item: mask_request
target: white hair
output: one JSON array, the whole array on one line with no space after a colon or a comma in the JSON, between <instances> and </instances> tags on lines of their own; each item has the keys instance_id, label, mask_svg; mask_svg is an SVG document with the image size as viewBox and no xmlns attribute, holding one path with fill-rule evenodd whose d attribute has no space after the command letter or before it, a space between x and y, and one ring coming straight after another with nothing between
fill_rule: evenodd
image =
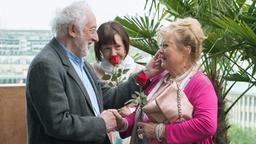
<instances>
[{"instance_id":1,"label":"white hair","mask_svg":"<svg viewBox=\"0 0 256 144\"><path fill-rule=\"evenodd\" d=\"M55 33L57 37L60 36L64 36L68 34L68 27L70 24L74 24L79 33L83 30L84 26L86 23L86 19L89 13L93 12L92 11L88 4L84 1L77 1L75 2L74 2L70 5L66 7L59 12L57 14L55 18L53 19L52 24L52 29L53 33Z\"/></svg>"}]
</instances>

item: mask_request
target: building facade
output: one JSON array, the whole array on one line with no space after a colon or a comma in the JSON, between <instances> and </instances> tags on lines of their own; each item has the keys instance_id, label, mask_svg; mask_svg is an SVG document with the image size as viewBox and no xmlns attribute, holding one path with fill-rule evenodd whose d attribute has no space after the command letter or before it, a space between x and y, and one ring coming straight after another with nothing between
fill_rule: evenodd
<instances>
[{"instance_id":1,"label":"building facade","mask_svg":"<svg viewBox=\"0 0 256 144\"><path fill-rule=\"evenodd\" d=\"M53 36L52 31L42 30L0 30L0 84L6 84L25 83L26 79L27 72L29 65L36 54L50 41ZM134 55L140 52L142 63L147 62L151 57L146 53L139 50L135 48L131 47L130 54ZM90 48L89 55L85 58L90 62L94 62L95 58L93 48Z\"/></svg>"},{"instance_id":2,"label":"building facade","mask_svg":"<svg viewBox=\"0 0 256 144\"><path fill-rule=\"evenodd\" d=\"M8 84L21 83L25 83L26 75L28 68L29 65L36 54L48 43L52 36L52 32L45 30L0 30L0 84Z\"/></svg>"}]
</instances>

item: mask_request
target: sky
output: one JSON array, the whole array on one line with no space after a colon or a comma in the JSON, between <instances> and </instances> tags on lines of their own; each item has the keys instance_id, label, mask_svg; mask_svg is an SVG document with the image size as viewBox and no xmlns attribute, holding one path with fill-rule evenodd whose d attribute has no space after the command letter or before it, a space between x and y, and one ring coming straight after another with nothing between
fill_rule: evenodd
<instances>
[{"instance_id":1,"label":"sky","mask_svg":"<svg viewBox=\"0 0 256 144\"><path fill-rule=\"evenodd\" d=\"M51 30L51 21L55 15L57 10L61 9L75 0L0 0L0 29L36 29ZM143 12L144 5L146 0L86 0L89 4L93 10L96 16L98 25L102 23L107 21L112 20L117 16L136 15L143 15L144 11Z\"/></svg>"}]
</instances>

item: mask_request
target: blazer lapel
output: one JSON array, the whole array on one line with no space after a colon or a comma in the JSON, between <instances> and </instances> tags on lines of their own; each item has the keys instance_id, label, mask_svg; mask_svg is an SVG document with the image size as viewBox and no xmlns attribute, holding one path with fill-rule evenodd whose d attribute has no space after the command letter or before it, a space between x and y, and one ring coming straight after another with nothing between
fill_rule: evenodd
<instances>
[{"instance_id":1,"label":"blazer lapel","mask_svg":"<svg viewBox=\"0 0 256 144\"><path fill-rule=\"evenodd\" d=\"M92 104L86 89L85 88L82 82L72 65L65 54L63 48L62 50L62 46L59 43L54 37L53 39L50 43L54 45L52 46L59 56L63 64L63 65L67 72L69 76L73 78L73 79L77 84L82 91L88 104L92 111L93 111L93 109Z\"/></svg>"},{"instance_id":2,"label":"blazer lapel","mask_svg":"<svg viewBox=\"0 0 256 144\"><path fill-rule=\"evenodd\" d=\"M92 109L92 104L89 96L86 89L85 88L81 80L76 72L73 67L68 67L70 68L66 69L67 71L71 78L72 77L73 78L76 83L77 83L79 87L82 91L84 95L90 106Z\"/></svg>"}]
</instances>

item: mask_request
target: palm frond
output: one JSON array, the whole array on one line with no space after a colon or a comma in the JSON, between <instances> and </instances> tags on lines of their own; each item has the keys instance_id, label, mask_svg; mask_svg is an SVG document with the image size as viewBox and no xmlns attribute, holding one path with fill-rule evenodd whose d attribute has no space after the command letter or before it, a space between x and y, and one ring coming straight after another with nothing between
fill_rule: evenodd
<instances>
[{"instance_id":1,"label":"palm frond","mask_svg":"<svg viewBox=\"0 0 256 144\"><path fill-rule=\"evenodd\" d=\"M134 17L127 17L127 16L123 18L119 17L116 17L115 20L116 21L122 24L127 31L130 37L130 44L135 47L139 48L144 51L153 55L158 49L157 43L155 39L154 40L156 32L160 26L160 21L153 19L148 16L143 16L145 17L140 16Z\"/></svg>"},{"instance_id":2,"label":"palm frond","mask_svg":"<svg viewBox=\"0 0 256 144\"><path fill-rule=\"evenodd\" d=\"M118 16L118 17L115 18L115 21L123 25L124 27L127 31L130 37L135 38L153 38L155 35L156 31L158 28L160 23L157 21L153 19L152 19L148 16L143 16L145 17L140 16L136 17L130 17L126 16L123 18L122 18Z\"/></svg>"},{"instance_id":3,"label":"palm frond","mask_svg":"<svg viewBox=\"0 0 256 144\"><path fill-rule=\"evenodd\" d=\"M175 0L159 0L160 2L161 3L166 6L167 9L170 13L178 16L178 15L180 16L189 11L191 11L191 8L187 1Z\"/></svg>"},{"instance_id":4,"label":"palm frond","mask_svg":"<svg viewBox=\"0 0 256 144\"><path fill-rule=\"evenodd\" d=\"M215 17L210 20L219 27L227 30L232 33L237 34L237 35L242 37L250 44L256 46L256 34L245 22L241 21L234 21L234 20L224 16L219 16L221 17Z\"/></svg>"},{"instance_id":5,"label":"palm frond","mask_svg":"<svg viewBox=\"0 0 256 144\"><path fill-rule=\"evenodd\" d=\"M141 50L148 53L152 55L154 55L158 49L158 46L156 40L152 39L151 40L145 39L131 39L130 44L135 47L140 48L140 50Z\"/></svg>"}]
</instances>

